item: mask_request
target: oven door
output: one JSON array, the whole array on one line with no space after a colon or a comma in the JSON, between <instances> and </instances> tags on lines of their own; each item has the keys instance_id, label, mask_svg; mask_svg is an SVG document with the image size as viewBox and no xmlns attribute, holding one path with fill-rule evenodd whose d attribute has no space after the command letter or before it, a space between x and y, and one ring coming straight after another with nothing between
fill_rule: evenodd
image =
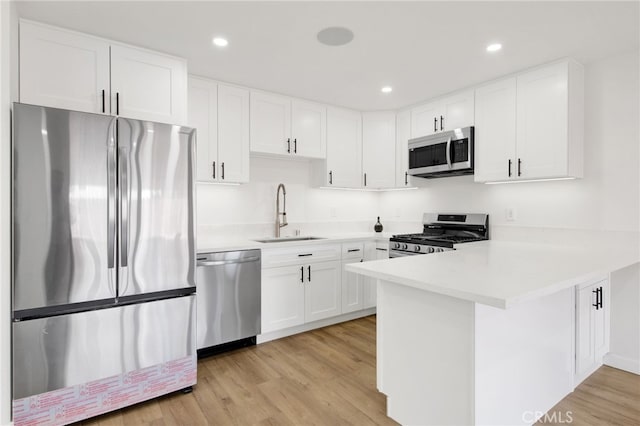
<instances>
[{"instance_id":1,"label":"oven door","mask_svg":"<svg viewBox=\"0 0 640 426\"><path fill-rule=\"evenodd\" d=\"M450 172L473 171L473 127L468 127L419 138L409 140L408 146L409 150L409 174L412 175L425 177L431 174L445 174Z\"/></svg>"},{"instance_id":2,"label":"oven door","mask_svg":"<svg viewBox=\"0 0 640 426\"><path fill-rule=\"evenodd\" d=\"M399 251L391 250L389 253L389 258L393 258L410 256L423 254L425 253L417 253L413 252Z\"/></svg>"}]
</instances>

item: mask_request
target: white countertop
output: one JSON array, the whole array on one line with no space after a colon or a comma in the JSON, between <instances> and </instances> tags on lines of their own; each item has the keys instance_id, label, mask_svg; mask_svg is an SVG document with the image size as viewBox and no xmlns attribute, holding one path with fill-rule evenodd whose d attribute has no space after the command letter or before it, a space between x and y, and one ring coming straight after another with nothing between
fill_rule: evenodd
<instances>
[{"instance_id":1,"label":"white countertop","mask_svg":"<svg viewBox=\"0 0 640 426\"><path fill-rule=\"evenodd\" d=\"M266 243L261 243L248 238L230 237L216 237L198 238L198 253L206 253L237 250L262 249L278 248L304 245L304 246L320 244L335 243L340 243L349 241L366 240L373 240L386 241L391 237L391 233L385 233L365 232L363 233L319 234L309 235L314 237L318 237L321 239L311 240L290 241L285 236L282 241ZM255 237L255 239L262 239L271 237Z\"/></svg>"},{"instance_id":2,"label":"white countertop","mask_svg":"<svg viewBox=\"0 0 640 426\"><path fill-rule=\"evenodd\" d=\"M609 273L640 261L638 246L626 247L606 247L598 246L582 247L495 241L484 241L457 245L458 250L432 254L411 256L346 265L348 271L440 294L505 309L516 304L544 296L587 281L604 277Z\"/></svg>"}]
</instances>

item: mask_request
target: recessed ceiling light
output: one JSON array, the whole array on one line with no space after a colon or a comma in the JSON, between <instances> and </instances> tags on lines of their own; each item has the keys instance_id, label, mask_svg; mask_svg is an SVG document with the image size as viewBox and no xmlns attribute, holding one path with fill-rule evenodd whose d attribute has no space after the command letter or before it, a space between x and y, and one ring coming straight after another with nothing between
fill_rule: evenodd
<instances>
[{"instance_id":1,"label":"recessed ceiling light","mask_svg":"<svg viewBox=\"0 0 640 426\"><path fill-rule=\"evenodd\" d=\"M492 43L494 44L489 44L486 48L487 52L496 52L502 49L502 45L499 43Z\"/></svg>"},{"instance_id":2,"label":"recessed ceiling light","mask_svg":"<svg viewBox=\"0 0 640 426\"><path fill-rule=\"evenodd\" d=\"M320 43L330 46L339 46L344 45L352 41L354 37L353 31L343 27L329 27L322 30L317 34L317 38Z\"/></svg>"},{"instance_id":3,"label":"recessed ceiling light","mask_svg":"<svg viewBox=\"0 0 640 426\"><path fill-rule=\"evenodd\" d=\"M391 86L385 86L381 88L381 91L384 93L391 93L393 89Z\"/></svg>"},{"instance_id":4,"label":"recessed ceiling light","mask_svg":"<svg viewBox=\"0 0 640 426\"><path fill-rule=\"evenodd\" d=\"M214 37L212 41L214 45L218 46L219 47L226 47L228 44L228 40L224 38L220 37Z\"/></svg>"}]
</instances>

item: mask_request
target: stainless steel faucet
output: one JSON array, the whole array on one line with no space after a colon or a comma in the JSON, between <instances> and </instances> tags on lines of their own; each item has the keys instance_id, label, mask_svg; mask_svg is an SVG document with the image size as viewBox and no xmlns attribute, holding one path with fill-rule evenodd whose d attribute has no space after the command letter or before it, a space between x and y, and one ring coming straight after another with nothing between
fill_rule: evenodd
<instances>
[{"instance_id":1,"label":"stainless steel faucet","mask_svg":"<svg viewBox=\"0 0 640 426\"><path fill-rule=\"evenodd\" d=\"M275 234L276 238L280 237L280 228L288 225L286 214L286 190L284 184L280 183L277 188L276 205L276 211ZM283 199L283 208L281 213L280 211L280 189L282 189ZM279 219L282 215L282 221Z\"/></svg>"}]
</instances>

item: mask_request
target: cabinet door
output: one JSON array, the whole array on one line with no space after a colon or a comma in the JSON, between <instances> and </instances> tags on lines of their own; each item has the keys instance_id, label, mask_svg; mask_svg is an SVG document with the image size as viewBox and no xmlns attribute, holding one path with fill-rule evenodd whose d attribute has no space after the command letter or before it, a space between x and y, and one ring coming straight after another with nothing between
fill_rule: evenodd
<instances>
[{"instance_id":1,"label":"cabinet door","mask_svg":"<svg viewBox=\"0 0 640 426\"><path fill-rule=\"evenodd\" d=\"M346 271L345 266L352 263L358 263L363 261L363 259L354 259L342 262L342 313L347 313L363 309L363 287L364 277L361 275Z\"/></svg>"},{"instance_id":2,"label":"cabinet door","mask_svg":"<svg viewBox=\"0 0 640 426\"><path fill-rule=\"evenodd\" d=\"M220 164L219 169L219 177L221 182L230 182L241 183L249 181L249 165L250 161L249 146L249 91L245 89L223 85L218 85L218 155Z\"/></svg>"},{"instance_id":3,"label":"cabinet door","mask_svg":"<svg viewBox=\"0 0 640 426\"><path fill-rule=\"evenodd\" d=\"M186 62L180 59L139 49L117 45L111 45L111 88L112 104L111 113L130 118L174 124L185 124L187 120L187 71Z\"/></svg>"},{"instance_id":4,"label":"cabinet door","mask_svg":"<svg viewBox=\"0 0 640 426\"><path fill-rule=\"evenodd\" d=\"M106 41L76 33L24 21L20 21L20 50L19 54L20 66L20 102L25 103L92 113L110 113L109 54L109 45Z\"/></svg>"},{"instance_id":5,"label":"cabinet door","mask_svg":"<svg viewBox=\"0 0 640 426\"><path fill-rule=\"evenodd\" d=\"M326 109L325 105L295 100L292 103L292 122L293 152L301 157L326 159Z\"/></svg>"},{"instance_id":6,"label":"cabinet door","mask_svg":"<svg viewBox=\"0 0 640 426\"><path fill-rule=\"evenodd\" d=\"M516 170L516 78L509 78L482 87L476 90L475 101L475 166L474 181L481 182L507 180L515 176Z\"/></svg>"},{"instance_id":7,"label":"cabinet door","mask_svg":"<svg viewBox=\"0 0 640 426\"><path fill-rule=\"evenodd\" d=\"M608 280L599 282L595 287L602 287L602 308L594 311L594 322L593 326L594 330L594 354L595 358L598 362L602 362L602 357L609 351L610 333L610 309L609 305L610 301L610 290Z\"/></svg>"},{"instance_id":8,"label":"cabinet door","mask_svg":"<svg viewBox=\"0 0 640 426\"><path fill-rule=\"evenodd\" d=\"M377 279L370 277L364 277L363 284L363 309L371 308L376 306L376 293ZM379 259L379 255L380 251L377 248L377 243L373 242L366 242L364 252L364 260L367 261L375 260Z\"/></svg>"},{"instance_id":9,"label":"cabinet door","mask_svg":"<svg viewBox=\"0 0 640 426\"><path fill-rule=\"evenodd\" d=\"M293 153L293 146L291 136L291 99L266 93L252 91L250 97L250 132L251 152L274 154L288 154Z\"/></svg>"},{"instance_id":10,"label":"cabinet door","mask_svg":"<svg viewBox=\"0 0 640 426\"><path fill-rule=\"evenodd\" d=\"M217 161L217 85L213 82L196 78L189 78L188 103L188 125L197 129L196 143L197 147L196 160L196 177L197 181L206 182L216 182L219 175L216 169L220 165Z\"/></svg>"},{"instance_id":11,"label":"cabinet door","mask_svg":"<svg viewBox=\"0 0 640 426\"><path fill-rule=\"evenodd\" d=\"M334 108L329 108L327 114L327 172L330 176L329 184L336 187L355 188L361 187L362 181L362 115L358 112Z\"/></svg>"},{"instance_id":12,"label":"cabinet door","mask_svg":"<svg viewBox=\"0 0 640 426\"><path fill-rule=\"evenodd\" d=\"M264 333L303 324L305 320L305 284L302 277L302 265L266 269L262 269L261 298L262 324L262 332Z\"/></svg>"},{"instance_id":13,"label":"cabinet door","mask_svg":"<svg viewBox=\"0 0 640 426\"><path fill-rule=\"evenodd\" d=\"M567 133L568 113L568 72L567 63L560 63L517 76L517 144L516 149L517 159L521 160L521 179L548 178L567 175L567 149L568 137Z\"/></svg>"},{"instance_id":14,"label":"cabinet door","mask_svg":"<svg viewBox=\"0 0 640 426\"><path fill-rule=\"evenodd\" d=\"M405 111L397 114L396 119L396 182L395 184L398 188L410 186L411 178L408 173L408 140L410 139L411 127L411 116L410 111Z\"/></svg>"},{"instance_id":15,"label":"cabinet door","mask_svg":"<svg viewBox=\"0 0 640 426\"><path fill-rule=\"evenodd\" d=\"M576 303L576 375L580 377L588 372L593 366L595 362L593 325L595 309L592 305L595 304L596 297L594 291L597 286L594 285L577 290Z\"/></svg>"},{"instance_id":16,"label":"cabinet door","mask_svg":"<svg viewBox=\"0 0 640 426\"><path fill-rule=\"evenodd\" d=\"M396 135L395 124L395 113L391 112L376 112L362 114L363 126L363 182L364 186L374 188L391 188L395 186L395 160L396 148L395 139Z\"/></svg>"},{"instance_id":17,"label":"cabinet door","mask_svg":"<svg viewBox=\"0 0 640 426\"><path fill-rule=\"evenodd\" d=\"M419 106L411 110L411 138L415 138L423 136L427 136L435 133L441 131L441 123L443 128L440 118L444 113L439 102L431 103Z\"/></svg>"},{"instance_id":18,"label":"cabinet door","mask_svg":"<svg viewBox=\"0 0 640 426\"><path fill-rule=\"evenodd\" d=\"M341 314L341 306L342 302L341 291L341 264L339 261L323 262L304 266L305 282L305 322L311 322Z\"/></svg>"},{"instance_id":19,"label":"cabinet door","mask_svg":"<svg viewBox=\"0 0 640 426\"><path fill-rule=\"evenodd\" d=\"M457 93L442 100L441 106L443 113L442 118L444 122L443 125L445 131L474 125L474 90Z\"/></svg>"}]
</instances>

